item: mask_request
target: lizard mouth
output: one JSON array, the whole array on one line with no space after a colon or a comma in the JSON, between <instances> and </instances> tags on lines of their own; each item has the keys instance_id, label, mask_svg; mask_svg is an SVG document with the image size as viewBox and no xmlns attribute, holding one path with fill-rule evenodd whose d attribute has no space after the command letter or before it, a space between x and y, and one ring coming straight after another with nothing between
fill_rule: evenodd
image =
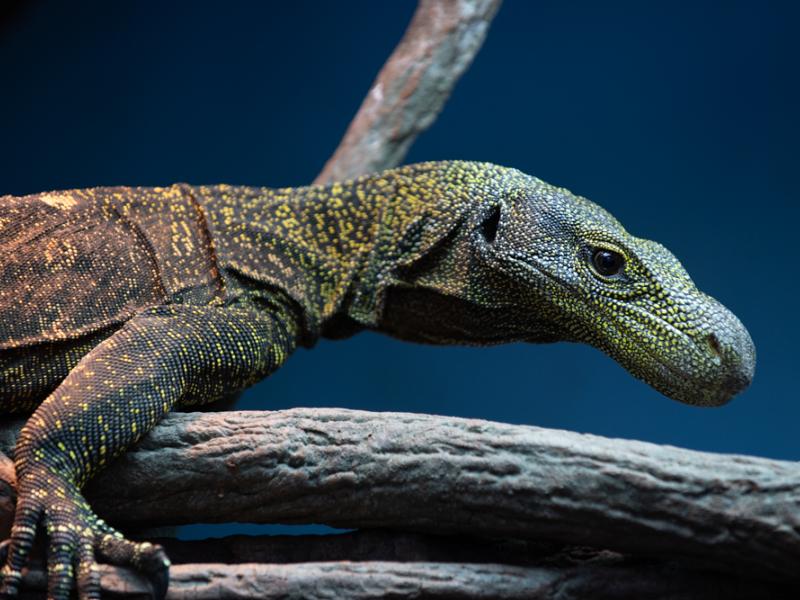
<instances>
[{"instance_id":1,"label":"lizard mouth","mask_svg":"<svg viewBox=\"0 0 800 600\"><path fill-rule=\"evenodd\" d=\"M698 292L696 312L704 322L695 323L698 334L692 335L642 307L625 301L618 301L610 311L593 308L593 314L605 312L603 332L599 336L597 328L589 328L595 333L582 340L604 351L636 377L644 381L665 395L681 402L698 406L721 406L748 387L753 378L755 363L755 350L748 332L737 318L716 300ZM517 267L530 270L554 283L577 303L587 305L587 294L577 286L561 280L529 257L509 256L510 262ZM648 332L663 332L660 336Z\"/></svg>"},{"instance_id":2,"label":"lizard mouth","mask_svg":"<svg viewBox=\"0 0 800 600\"><path fill-rule=\"evenodd\" d=\"M682 402L698 406L722 406L748 387L753 379L755 363L755 350L748 332L735 316L714 300L708 299L715 304L716 326L721 333L709 333L692 336L653 314L634 306L627 307L640 318L627 318L622 321L627 327L621 328L614 324L610 326L618 340L608 339L611 349L608 353L629 371L669 397ZM670 332L669 344L656 337L643 339L635 333L650 324L648 329ZM620 348L628 347L622 340L637 339L636 352L626 352ZM630 329L632 333L626 334L623 329Z\"/></svg>"}]
</instances>

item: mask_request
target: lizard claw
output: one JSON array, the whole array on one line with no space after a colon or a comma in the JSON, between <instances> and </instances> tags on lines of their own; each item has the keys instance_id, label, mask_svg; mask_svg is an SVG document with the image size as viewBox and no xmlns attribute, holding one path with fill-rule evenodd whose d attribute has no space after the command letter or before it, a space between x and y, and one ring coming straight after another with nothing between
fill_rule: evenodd
<instances>
[{"instance_id":1,"label":"lizard claw","mask_svg":"<svg viewBox=\"0 0 800 600\"><path fill-rule=\"evenodd\" d=\"M155 569L151 571L144 571L150 583L154 599L157 600L163 600L166 596L169 584L169 560L161 547L158 546L163 559L159 566Z\"/></svg>"},{"instance_id":2,"label":"lizard claw","mask_svg":"<svg viewBox=\"0 0 800 600\"><path fill-rule=\"evenodd\" d=\"M169 565L164 565L158 570L147 575L150 583L154 600L164 600L167 593L169 582Z\"/></svg>"}]
</instances>

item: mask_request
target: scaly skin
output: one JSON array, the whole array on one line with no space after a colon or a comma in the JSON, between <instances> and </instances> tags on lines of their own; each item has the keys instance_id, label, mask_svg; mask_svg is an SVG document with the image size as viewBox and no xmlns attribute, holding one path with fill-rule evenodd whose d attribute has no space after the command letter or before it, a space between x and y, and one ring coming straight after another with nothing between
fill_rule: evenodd
<instances>
[{"instance_id":1,"label":"scaly skin","mask_svg":"<svg viewBox=\"0 0 800 600\"><path fill-rule=\"evenodd\" d=\"M213 401L274 372L298 345L311 346L321 337L342 338L368 328L409 340L441 344L576 341L590 344L613 356L632 373L674 399L698 405L720 405L750 384L755 362L753 343L741 323L719 303L698 291L676 259L659 244L630 236L609 213L587 200L514 170L483 163L443 162L414 165L326 187L271 189L226 186L150 188L101 188L0 199L0 409L7 413L32 412L15 449L20 498L5 565L3 595L15 595L38 523L49 533L49 597L64 599L76 579L81 598L99 598L95 558L136 566L152 576L164 594L168 561L159 547L129 542L96 517L79 491L90 476L144 435L174 406Z\"/></svg>"}]
</instances>

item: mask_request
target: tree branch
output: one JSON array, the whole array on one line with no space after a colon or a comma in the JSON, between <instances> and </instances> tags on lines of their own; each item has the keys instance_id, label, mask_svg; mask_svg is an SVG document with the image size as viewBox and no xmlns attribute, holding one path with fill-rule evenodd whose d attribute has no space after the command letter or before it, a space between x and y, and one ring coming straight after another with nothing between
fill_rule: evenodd
<instances>
[{"instance_id":1,"label":"tree branch","mask_svg":"<svg viewBox=\"0 0 800 600\"><path fill-rule=\"evenodd\" d=\"M680 558L686 563L773 580L798 582L800 558L800 466L796 463L704 453L645 443L483 421L401 413L374 413L336 409L297 409L285 411L172 414L86 488L89 500L102 516L124 526L199 522L324 523L338 528L375 527L443 534L467 533L479 536L543 539L652 556ZM11 441L7 426L0 431L7 447Z\"/></svg>"},{"instance_id":2,"label":"tree branch","mask_svg":"<svg viewBox=\"0 0 800 600\"><path fill-rule=\"evenodd\" d=\"M471 63L483 43L490 24L502 0L420 0L418 7L402 40L383 67L337 149L314 182L321 183L349 179L356 176L393 167L401 163L416 137L433 123L458 80Z\"/></svg>"},{"instance_id":3,"label":"tree branch","mask_svg":"<svg viewBox=\"0 0 800 600\"><path fill-rule=\"evenodd\" d=\"M747 600L767 597L773 600L792 598L790 590L778 586L733 578L722 580L700 573L657 565L616 566L587 564L575 567L544 566L524 567L494 564L438 563L368 561L364 562L311 562L296 564L193 564L172 566L168 600L216 600L223 598L263 600L297 598L308 600L337 598L353 600L381 598L403 599L444 598L451 600L484 600L509 599L544 600L588 598L595 600L623 600L647 598L651 600L695 600L699 598L718 598L728 600ZM129 600L150 599L150 588L141 576L128 570L103 565L100 569L104 597L123 598ZM23 600L40 597L47 585L44 570L34 570L25 577Z\"/></svg>"}]
</instances>

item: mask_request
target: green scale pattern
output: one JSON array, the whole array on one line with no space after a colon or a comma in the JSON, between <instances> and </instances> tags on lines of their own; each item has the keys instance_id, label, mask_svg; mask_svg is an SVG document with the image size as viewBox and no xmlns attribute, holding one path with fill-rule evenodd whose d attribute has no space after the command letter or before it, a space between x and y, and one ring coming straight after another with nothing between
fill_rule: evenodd
<instances>
[{"instance_id":1,"label":"green scale pattern","mask_svg":"<svg viewBox=\"0 0 800 600\"><path fill-rule=\"evenodd\" d=\"M752 341L742 324L718 302L698 291L678 261L662 245L630 236L612 216L592 202L512 169L484 163L451 161L413 165L328 186L275 189L222 185L87 189L0 198L0 412L31 414L15 447L19 501L10 541L5 546L2 595L15 596L39 524L48 532L49 598L66 599L76 581L81 598L100 598L96 560L140 568L165 594L169 562L159 546L131 542L95 515L79 489L98 470L141 438L173 407L211 402L254 383L277 369L298 345L312 347L320 337L345 338L367 328L408 340L440 344L575 341L591 344L667 395L695 405L720 405L748 386L756 361Z\"/></svg>"}]
</instances>

